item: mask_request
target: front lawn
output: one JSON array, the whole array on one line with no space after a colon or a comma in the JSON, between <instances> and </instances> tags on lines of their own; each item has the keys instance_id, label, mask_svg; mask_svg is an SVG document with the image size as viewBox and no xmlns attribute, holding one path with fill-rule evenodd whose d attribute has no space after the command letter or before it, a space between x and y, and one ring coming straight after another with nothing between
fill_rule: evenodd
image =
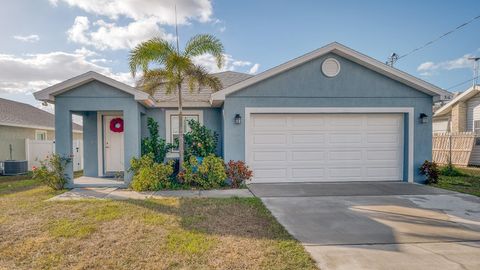
<instances>
[{"instance_id":1,"label":"front lawn","mask_svg":"<svg viewBox=\"0 0 480 270\"><path fill-rule=\"evenodd\" d=\"M45 200L61 192L54 192L45 186L37 184L28 179L12 182L2 181L0 185L11 183L6 186L0 186L0 257L0 269L161 269L315 269L314 263L298 242L293 239L274 219L258 198L207 199L171 199L136 201L93 200L54 202Z\"/></svg>"},{"instance_id":2,"label":"front lawn","mask_svg":"<svg viewBox=\"0 0 480 270\"><path fill-rule=\"evenodd\" d=\"M471 167L463 168L457 167L461 172L465 174L464 176L450 176L440 175L438 184L433 184L433 186L441 188L469 194L477 196L480 196L480 168Z\"/></svg>"}]
</instances>

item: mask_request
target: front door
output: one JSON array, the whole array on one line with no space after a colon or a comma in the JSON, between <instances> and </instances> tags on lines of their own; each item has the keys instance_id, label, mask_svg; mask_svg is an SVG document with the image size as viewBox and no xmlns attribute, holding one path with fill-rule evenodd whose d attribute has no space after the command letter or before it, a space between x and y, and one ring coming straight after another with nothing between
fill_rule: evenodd
<instances>
[{"instance_id":1,"label":"front door","mask_svg":"<svg viewBox=\"0 0 480 270\"><path fill-rule=\"evenodd\" d=\"M106 115L103 117L104 143L104 155L105 173L116 172L124 172L124 142L123 121L123 117L117 116Z\"/></svg>"}]
</instances>

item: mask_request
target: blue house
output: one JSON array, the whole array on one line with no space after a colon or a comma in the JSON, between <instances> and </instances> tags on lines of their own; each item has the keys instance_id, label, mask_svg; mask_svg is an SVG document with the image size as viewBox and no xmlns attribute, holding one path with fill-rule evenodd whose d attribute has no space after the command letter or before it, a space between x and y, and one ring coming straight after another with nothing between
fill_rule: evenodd
<instances>
[{"instance_id":1,"label":"blue house","mask_svg":"<svg viewBox=\"0 0 480 270\"><path fill-rule=\"evenodd\" d=\"M254 76L233 72L215 73L223 83L223 89L215 93L205 88L196 93L185 93L184 111L185 119L196 119L219 134L220 142L217 151L226 160L245 160L254 172L254 182L395 181L422 182L423 178L418 172L418 168L424 160L430 160L432 148L432 128L431 119L433 102L451 94L435 86L389 66L338 43L333 43L299 57ZM178 134L178 120L176 95L166 95L164 89L158 89L153 97L132 87L94 72L88 72L35 93L36 99L55 104L56 153L71 155L72 143L72 114L83 115L84 157L84 172L85 176L100 177L116 172L127 171L130 158L139 156L141 139L147 136L146 119L151 116L159 123L160 133L168 141L172 141ZM132 176L125 172L124 182L128 184ZM74 174L70 165L67 173ZM178 154L173 151L169 156Z\"/></svg>"}]
</instances>

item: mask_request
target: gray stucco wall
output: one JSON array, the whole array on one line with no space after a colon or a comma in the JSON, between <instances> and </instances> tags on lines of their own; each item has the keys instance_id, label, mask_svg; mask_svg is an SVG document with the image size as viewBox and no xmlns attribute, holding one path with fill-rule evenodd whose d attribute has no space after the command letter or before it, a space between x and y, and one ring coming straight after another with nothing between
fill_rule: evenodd
<instances>
[{"instance_id":1,"label":"gray stucco wall","mask_svg":"<svg viewBox=\"0 0 480 270\"><path fill-rule=\"evenodd\" d=\"M418 168L424 160L431 160L432 138L432 124L419 124L418 117L420 113L425 113L431 118L433 101L432 97L366 68L353 62L334 54L329 54L318 58L234 93L226 97L223 107L224 111L224 123L223 148L225 160L245 160L245 121L238 125L234 124L233 119L238 112L245 119L245 107L414 107L414 177L416 182L424 182L424 177L418 174ZM327 57L333 57L341 63L341 71L336 77L330 78L323 75L321 71L321 64ZM405 157L404 175L406 171L408 159ZM406 146L404 156L408 157ZM405 174L404 179L408 178Z\"/></svg>"},{"instance_id":2,"label":"gray stucco wall","mask_svg":"<svg viewBox=\"0 0 480 270\"><path fill-rule=\"evenodd\" d=\"M131 157L138 157L140 154L141 114L145 112L145 108L132 98L133 96L117 89L96 81L92 81L55 97L55 109L56 141L56 152L63 155L71 155L71 119L72 113L78 114L86 116L84 119L84 170L86 175L91 176L98 176L97 134L96 111L109 111L122 112L124 120L124 148L125 154L124 164L127 171ZM125 171L125 181L128 185L131 179L131 174ZM71 165L66 169L71 177L74 173ZM70 180L69 187L74 183Z\"/></svg>"},{"instance_id":3,"label":"gray stucco wall","mask_svg":"<svg viewBox=\"0 0 480 270\"><path fill-rule=\"evenodd\" d=\"M219 108L183 108L184 111L188 111L190 110L203 112L203 124L212 131L217 133L219 139L217 147L217 154L221 156L223 152L222 125L222 110ZM166 139L167 132L166 129L166 111L177 111L176 108L154 108L152 109L147 109L144 117L142 117L142 138L149 136L147 125L147 118L151 117L158 122L159 126L159 134L161 138Z\"/></svg>"}]
</instances>

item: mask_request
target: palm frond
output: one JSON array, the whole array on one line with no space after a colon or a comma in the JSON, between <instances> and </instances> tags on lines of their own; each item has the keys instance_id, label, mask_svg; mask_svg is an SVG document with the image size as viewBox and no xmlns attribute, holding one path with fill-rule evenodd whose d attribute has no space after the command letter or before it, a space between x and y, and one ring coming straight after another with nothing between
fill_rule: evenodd
<instances>
[{"instance_id":1,"label":"palm frond","mask_svg":"<svg viewBox=\"0 0 480 270\"><path fill-rule=\"evenodd\" d=\"M193 37L187 42L184 53L188 57L192 57L199 56L205 54L211 54L216 60L218 68L222 67L224 63L224 47L219 39L212 35L204 34L200 34L202 35L197 35Z\"/></svg>"},{"instance_id":2,"label":"palm frond","mask_svg":"<svg viewBox=\"0 0 480 270\"><path fill-rule=\"evenodd\" d=\"M136 72L139 68L145 73L148 69L150 63L156 63L160 65L164 64L168 56L172 54L176 54L175 48L172 44L167 41L160 38L153 38L145 42L143 42L138 45L130 52L129 59L129 64L131 73L134 78L136 74Z\"/></svg>"},{"instance_id":3,"label":"palm frond","mask_svg":"<svg viewBox=\"0 0 480 270\"><path fill-rule=\"evenodd\" d=\"M150 94L152 96L153 96L156 90L161 86L169 82L169 72L163 69L152 69L154 70L149 70L145 71L143 75L139 81L137 82L137 86L143 91Z\"/></svg>"},{"instance_id":4,"label":"palm frond","mask_svg":"<svg viewBox=\"0 0 480 270\"><path fill-rule=\"evenodd\" d=\"M192 93L195 89L195 85L199 91L201 87L206 86L210 88L214 92L218 91L222 89L222 84L218 77L209 74L207 70L203 67L198 65L192 65L186 72L186 76L189 83L189 89Z\"/></svg>"}]
</instances>

